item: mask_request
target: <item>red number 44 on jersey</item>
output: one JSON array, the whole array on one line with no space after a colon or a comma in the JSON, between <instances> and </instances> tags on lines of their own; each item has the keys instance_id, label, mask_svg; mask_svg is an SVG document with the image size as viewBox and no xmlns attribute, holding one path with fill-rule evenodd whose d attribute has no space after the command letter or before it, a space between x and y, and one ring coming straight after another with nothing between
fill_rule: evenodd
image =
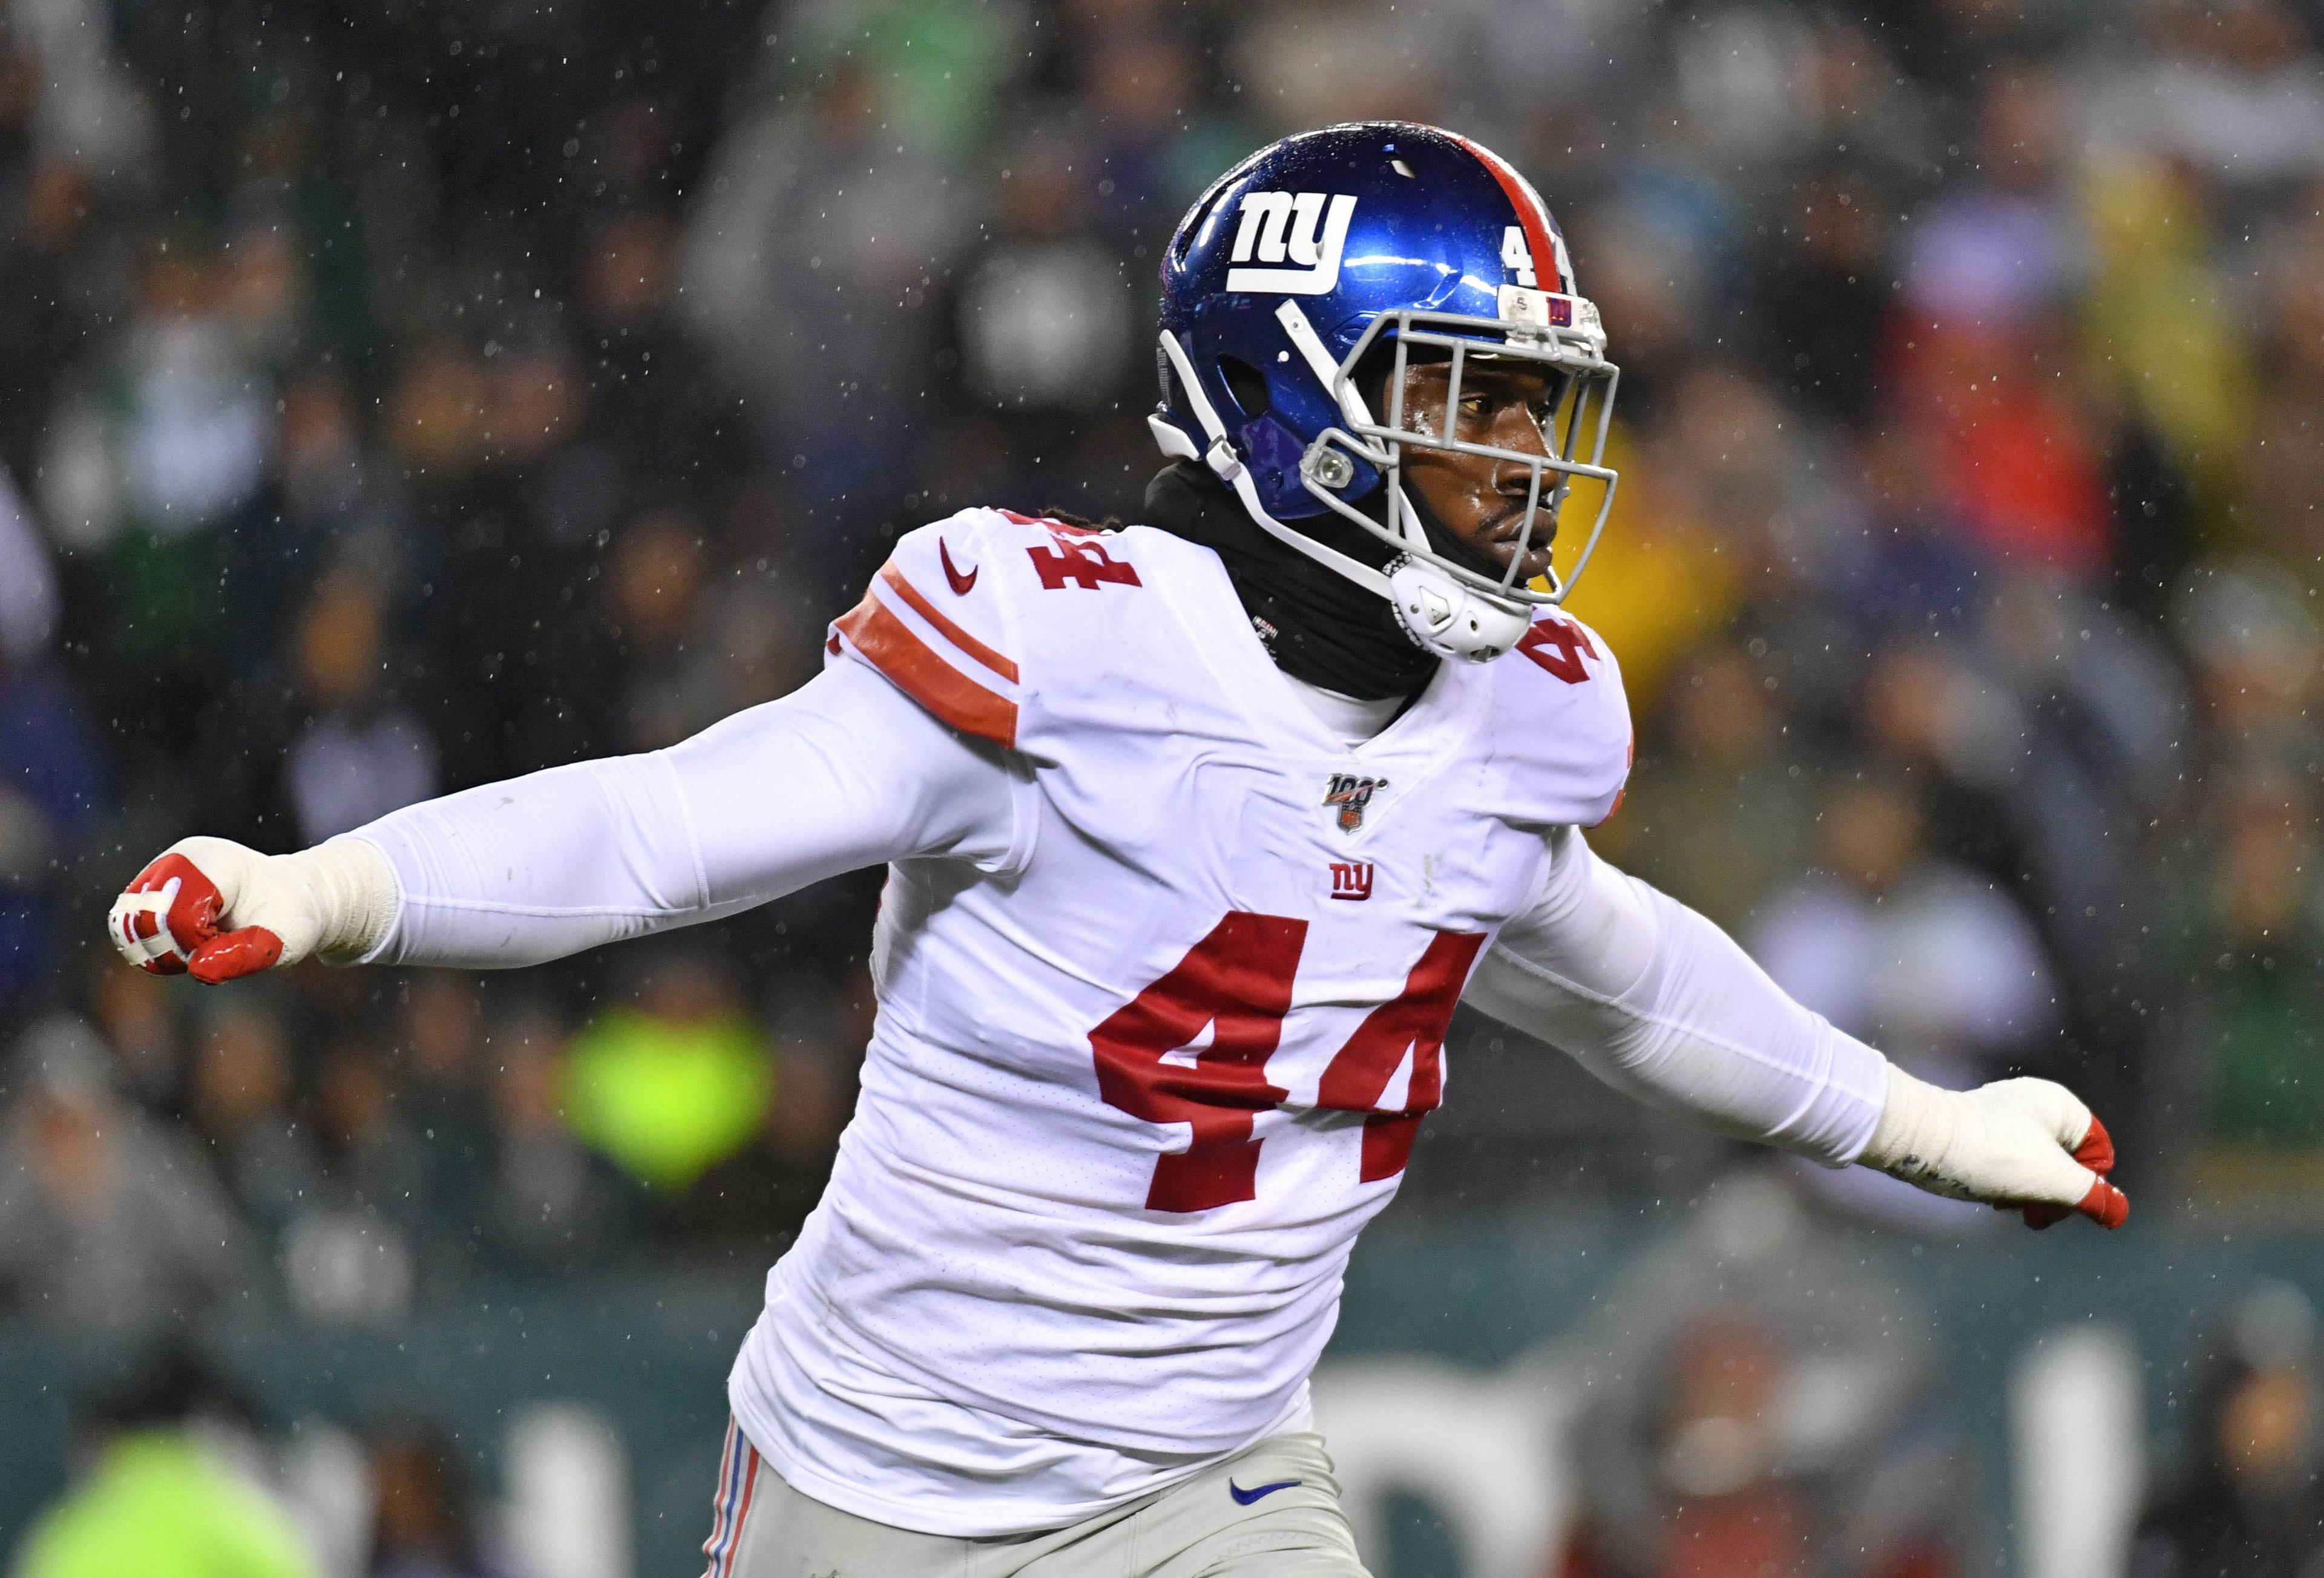
<instances>
[{"instance_id":1,"label":"red number 44 on jersey","mask_svg":"<svg viewBox=\"0 0 2324 1578\"><path fill-rule=\"evenodd\" d=\"M1090 1032L1101 1095L1109 1104L1149 1122L1189 1124L1193 1133L1186 1151L1158 1156L1146 1203L1149 1209L1192 1213L1254 1198L1260 1141L1253 1138L1254 1114L1282 1103L1288 1093L1266 1079L1264 1067L1277 1047L1307 930L1305 920L1231 911L1169 971ZM1442 1100L1442 1046L1459 995L1484 938L1482 933L1439 932L1434 935L1397 997L1375 1008L1332 1060L1321 1079L1317 1107L1366 1113L1360 1176L1367 1183L1392 1177L1406 1167L1421 1117ZM1403 1106L1381 1111L1377 1105L1408 1050L1414 1061ZM1169 1053L1188 1046L1208 1025L1213 1037L1190 1064L1165 1060Z\"/></svg>"}]
</instances>

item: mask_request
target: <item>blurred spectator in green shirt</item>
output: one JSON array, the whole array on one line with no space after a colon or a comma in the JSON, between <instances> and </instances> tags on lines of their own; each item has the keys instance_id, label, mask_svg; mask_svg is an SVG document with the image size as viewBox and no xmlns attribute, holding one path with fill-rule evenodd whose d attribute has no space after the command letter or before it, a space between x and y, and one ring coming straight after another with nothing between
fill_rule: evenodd
<instances>
[{"instance_id":1,"label":"blurred spectator in green shirt","mask_svg":"<svg viewBox=\"0 0 2324 1578\"><path fill-rule=\"evenodd\" d=\"M2196 720L2210 765L2162 870L2158 961L2168 970L2157 1023L2163 1060L2154 1086L2165 1133L2192 1142L2181 1161L2186 1189L2200 1201L2285 1207L2303 1223L2313 1218L2312 1193L2324 1175L2324 1087L2318 1083L2319 1023L2324 1017L2324 886L2318 877L2319 803L2315 786L2324 744L2314 721L2324 636L2298 583L2262 559L2249 558L2201 564L2179 601L2180 625L2195 668Z\"/></svg>"},{"instance_id":2,"label":"blurred spectator in green shirt","mask_svg":"<svg viewBox=\"0 0 2324 1578\"><path fill-rule=\"evenodd\" d=\"M2165 1045L2177 1053L2160 1072L2166 1108L2197 1142L2186 1160L2186 1186L2207 1203L2276 1201L2298 1212L2313 1210L2301 1200L2324 1173L2324 1087L2319 1084L2319 1023L2324 1023L2324 891L2315 878L2317 799L2305 776L2258 759L2217 775L2207 823L2181 863L2175 884L2175 980L2166 999Z\"/></svg>"},{"instance_id":3,"label":"blurred spectator in green shirt","mask_svg":"<svg viewBox=\"0 0 2324 1578\"><path fill-rule=\"evenodd\" d=\"M187 1429L206 1390L204 1380L190 1359L166 1357L94 1411L94 1449L80 1482L35 1522L17 1553L12 1578L319 1578L320 1572L293 1524L265 1495L215 1460Z\"/></svg>"},{"instance_id":4,"label":"blurred spectator in green shirt","mask_svg":"<svg viewBox=\"0 0 2324 1578\"><path fill-rule=\"evenodd\" d=\"M713 959L697 951L671 951L644 980L633 1005L613 1008L595 1016L575 1036L567 1050L562 1080L566 1119L576 1133L635 1179L667 1195L680 1195L706 1170L742 1149L760 1132L774 1095L773 1065L765 1037L741 1006L730 980Z\"/></svg>"}]
</instances>

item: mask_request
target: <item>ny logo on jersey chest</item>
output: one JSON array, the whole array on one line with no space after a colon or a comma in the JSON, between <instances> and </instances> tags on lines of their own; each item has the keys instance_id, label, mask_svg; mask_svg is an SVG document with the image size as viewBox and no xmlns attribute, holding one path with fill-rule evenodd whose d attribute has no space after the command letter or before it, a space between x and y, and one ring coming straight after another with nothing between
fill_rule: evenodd
<instances>
[{"instance_id":1,"label":"ny logo on jersey chest","mask_svg":"<svg viewBox=\"0 0 2324 1578\"><path fill-rule=\"evenodd\" d=\"M1338 807L1337 823L1342 830L1351 833L1360 829L1365 812L1373 795L1388 787L1387 779L1346 774L1334 774L1331 777L1322 803L1328 808Z\"/></svg>"},{"instance_id":2,"label":"ny logo on jersey chest","mask_svg":"<svg viewBox=\"0 0 2324 1578\"><path fill-rule=\"evenodd\" d=\"M1330 863L1332 884L1330 896L1333 900L1364 901L1371 896L1374 884L1375 866L1370 862L1334 862Z\"/></svg>"}]
</instances>

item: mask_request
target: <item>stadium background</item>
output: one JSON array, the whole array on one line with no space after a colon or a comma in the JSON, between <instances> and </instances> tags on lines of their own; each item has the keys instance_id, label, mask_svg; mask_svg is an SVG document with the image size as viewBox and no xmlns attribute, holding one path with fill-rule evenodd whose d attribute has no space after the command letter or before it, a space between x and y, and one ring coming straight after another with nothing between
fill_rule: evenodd
<instances>
[{"instance_id":1,"label":"stadium background","mask_svg":"<svg viewBox=\"0 0 2324 1578\"><path fill-rule=\"evenodd\" d=\"M0 1550L103 1456L101 1419L171 1375L208 1399L199 1435L295 1510L333 1574L667 1573L706 1533L724 1364L845 1117L870 1005L862 958L878 876L832 884L717 928L496 979L307 968L217 995L123 969L97 937L109 895L156 849L198 830L287 850L428 794L592 754L652 748L799 683L895 533L972 501L1135 516L1148 474L1154 254L1192 195L1241 152L1286 130L1361 115L1431 119L1480 137L1526 168L1561 217L1622 366L1616 518L1574 605L1620 652L1640 730L1637 774L1606 852L1733 929L1795 994L1946 1083L2024 1069L2071 1080L2108 1118L2137 1215L2123 1234L2048 1234L1775 1161L1619 1101L1554 1053L1465 1020L1401 1202L1360 1252L1322 1399L1383 1574L2107 1578L2181 1571L2227 1518L2276 1531L2237 1573L2313 1572L2324 1404L2314 1371L2324 972L2316 723L2324 430L2324 13L2282 0L1639 6L1615 0L1119 0L352 4L11 0L0 62Z\"/></svg>"}]
</instances>

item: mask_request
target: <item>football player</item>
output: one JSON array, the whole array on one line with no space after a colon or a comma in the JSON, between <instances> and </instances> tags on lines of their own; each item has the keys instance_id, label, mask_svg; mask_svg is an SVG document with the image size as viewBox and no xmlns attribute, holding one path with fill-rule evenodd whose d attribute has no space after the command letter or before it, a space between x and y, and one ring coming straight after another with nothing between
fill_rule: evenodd
<instances>
[{"instance_id":1,"label":"football player","mask_svg":"<svg viewBox=\"0 0 2324 1578\"><path fill-rule=\"evenodd\" d=\"M707 1551L712 1575L1360 1574L1306 1392L1357 1232L1393 1197L1420 1122L1442 1099L1446 1023L1463 999L1640 1096L1834 1167L1867 1165L2044 1224L2077 1211L2111 1227L2126 1216L2104 1128L2066 1088L2023 1078L1960 1094L1927 1087L1790 1000L1711 923L1595 858L1583 835L1618 803L1633 741L1615 656L1561 603L1549 552L1563 509L1591 546L1617 478L1600 463L1616 372L1550 211L1508 163L1459 135L1380 122L1295 135L1245 160L1195 202L1165 253L1156 437L1169 461L1128 528L975 508L910 533L830 634L818 678L666 751L569 766L413 806L307 851L272 858L217 839L187 839L146 867L112 910L113 940L138 964L214 982L300 961L512 968L735 913L838 872L888 865L872 956L879 1009L856 1106L822 1203L768 1278L765 1308L731 1372L727 1446Z\"/></svg>"}]
</instances>

